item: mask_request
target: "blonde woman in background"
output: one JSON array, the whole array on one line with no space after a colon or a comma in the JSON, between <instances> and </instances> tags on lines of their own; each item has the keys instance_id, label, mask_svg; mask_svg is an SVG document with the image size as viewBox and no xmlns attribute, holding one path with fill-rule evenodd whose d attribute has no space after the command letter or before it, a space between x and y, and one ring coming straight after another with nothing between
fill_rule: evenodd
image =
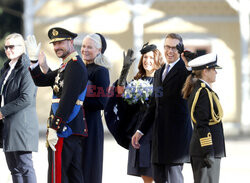
<instances>
[{"instance_id":1,"label":"blonde woman in background","mask_svg":"<svg viewBox=\"0 0 250 183\"><path fill-rule=\"evenodd\" d=\"M37 90L35 85L28 70L30 62L25 53L25 46L23 36L17 33L9 34L5 39L5 53L8 58L0 72L1 103L0 112L0 119L3 123L3 150L5 154L7 164L12 176L13 183L36 183L36 177L32 159L32 151L38 151L38 137L39 139L38 121L36 111L36 92Z\"/></svg>"}]
</instances>

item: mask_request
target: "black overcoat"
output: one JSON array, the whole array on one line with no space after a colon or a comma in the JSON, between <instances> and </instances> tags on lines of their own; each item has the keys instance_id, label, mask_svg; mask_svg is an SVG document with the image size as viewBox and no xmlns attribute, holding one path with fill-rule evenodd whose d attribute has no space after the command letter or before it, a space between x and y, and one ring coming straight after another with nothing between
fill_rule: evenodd
<instances>
[{"instance_id":1,"label":"black overcoat","mask_svg":"<svg viewBox=\"0 0 250 183\"><path fill-rule=\"evenodd\" d=\"M123 97L119 96L115 89L117 85L117 80L113 85L113 92L109 99L107 105L105 109L105 117L108 129L114 137L118 144L125 148L129 150L128 164L127 173L130 175L142 176L140 175L152 176L151 163L151 157L152 127L148 133L143 136L140 142L141 146L139 150L133 148L131 144L131 138L137 129L144 114L149 105L150 97L149 100L142 103L140 101L135 104L129 104L125 101ZM142 77L141 80L147 80L151 85L153 82L153 77Z\"/></svg>"},{"instance_id":2,"label":"black overcoat","mask_svg":"<svg viewBox=\"0 0 250 183\"><path fill-rule=\"evenodd\" d=\"M154 79L154 95L151 102L150 106L144 116L141 124L139 130L145 133L149 130L153 120L154 124L153 125L152 150L152 162L155 163L161 164L184 163L189 161L189 148L190 140L192 133L192 128L189 114L188 110L187 101L183 99L181 92L184 83L187 77L190 73L186 68L184 62L180 59L173 67L162 82L162 73L166 65L165 65L160 69L155 72Z\"/></svg>"},{"instance_id":3,"label":"black overcoat","mask_svg":"<svg viewBox=\"0 0 250 183\"><path fill-rule=\"evenodd\" d=\"M105 108L108 98L108 91L110 82L108 69L102 66L93 63L87 65L88 79L88 86L86 98L84 102L84 105L88 130L88 138L86 138L83 150L83 168L84 182L102 183L103 154L104 132L101 111Z\"/></svg>"}]
</instances>

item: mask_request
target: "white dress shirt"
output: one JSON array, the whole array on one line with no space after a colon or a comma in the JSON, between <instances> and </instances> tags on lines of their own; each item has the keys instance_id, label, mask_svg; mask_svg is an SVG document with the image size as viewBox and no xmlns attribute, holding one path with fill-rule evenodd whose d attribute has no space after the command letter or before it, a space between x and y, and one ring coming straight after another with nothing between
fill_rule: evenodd
<instances>
[{"instance_id":1,"label":"white dress shirt","mask_svg":"<svg viewBox=\"0 0 250 183\"><path fill-rule=\"evenodd\" d=\"M180 58L175 61L176 62L166 64L164 70L162 74L162 82L164 80L167 74L174 66L180 59Z\"/></svg>"},{"instance_id":2,"label":"white dress shirt","mask_svg":"<svg viewBox=\"0 0 250 183\"><path fill-rule=\"evenodd\" d=\"M18 61L10 61L9 64L10 68L3 82L1 89L1 94L3 91L4 85L5 85L9 77L17 62ZM4 98L2 94L1 105L2 108L4 105Z\"/></svg>"}]
</instances>

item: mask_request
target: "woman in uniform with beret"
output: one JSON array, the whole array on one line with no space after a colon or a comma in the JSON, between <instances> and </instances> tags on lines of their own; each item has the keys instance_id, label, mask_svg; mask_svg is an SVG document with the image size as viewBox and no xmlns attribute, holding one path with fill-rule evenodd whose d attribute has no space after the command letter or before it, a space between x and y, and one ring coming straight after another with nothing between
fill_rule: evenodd
<instances>
[{"instance_id":1,"label":"woman in uniform with beret","mask_svg":"<svg viewBox=\"0 0 250 183\"><path fill-rule=\"evenodd\" d=\"M216 79L216 69L222 68L217 65L217 54L211 53L196 58L190 61L188 65L192 67L192 74L187 78L184 86L182 91L183 93L183 97L188 100L188 105L193 125L194 130L192 136L190 144L190 150L191 162L193 173L195 183L219 183L220 165L220 161L222 157L225 157L225 146L223 128L222 121L223 111L217 95L212 89L212 83L214 83Z\"/></svg>"}]
</instances>

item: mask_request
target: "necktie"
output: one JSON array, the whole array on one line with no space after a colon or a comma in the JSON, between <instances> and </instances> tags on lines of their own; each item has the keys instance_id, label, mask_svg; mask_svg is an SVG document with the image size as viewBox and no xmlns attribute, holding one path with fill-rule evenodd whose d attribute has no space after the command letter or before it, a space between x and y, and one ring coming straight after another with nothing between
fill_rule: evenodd
<instances>
[{"instance_id":1,"label":"necktie","mask_svg":"<svg viewBox=\"0 0 250 183\"><path fill-rule=\"evenodd\" d=\"M164 80L169 71L170 66L171 65L167 64L162 75L162 82Z\"/></svg>"}]
</instances>

